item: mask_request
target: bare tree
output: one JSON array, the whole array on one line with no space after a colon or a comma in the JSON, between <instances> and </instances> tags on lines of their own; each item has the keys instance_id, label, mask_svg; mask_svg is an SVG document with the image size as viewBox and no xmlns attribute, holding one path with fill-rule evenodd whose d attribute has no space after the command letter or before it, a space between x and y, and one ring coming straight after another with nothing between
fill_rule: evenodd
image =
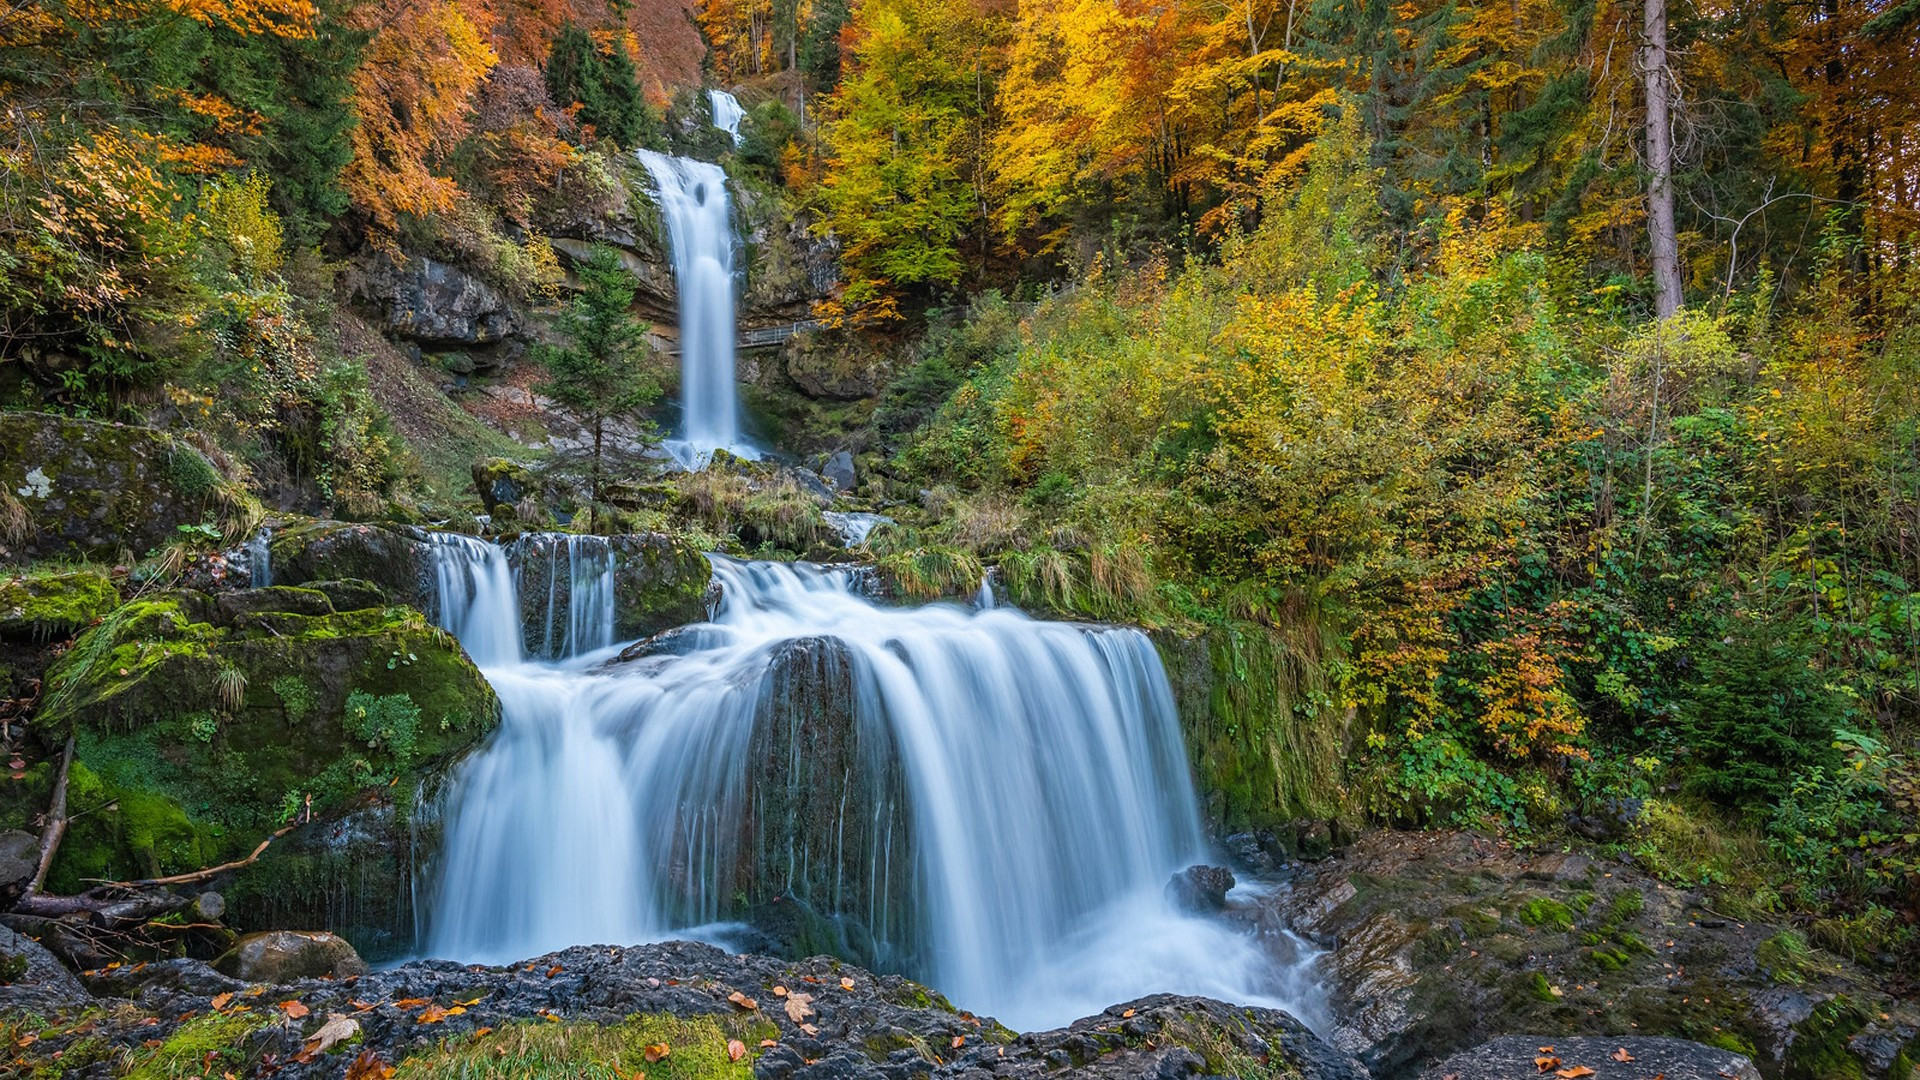
<instances>
[{"instance_id":1,"label":"bare tree","mask_svg":"<svg viewBox=\"0 0 1920 1080\"><path fill-rule=\"evenodd\" d=\"M1673 156L1673 131L1671 115L1673 84L1667 56L1667 0L1645 0L1641 66L1645 89L1647 122L1646 143L1648 225L1656 293L1656 314L1663 320L1675 313L1682 304L1672 183Z\"/></svg>"}]
</instances>

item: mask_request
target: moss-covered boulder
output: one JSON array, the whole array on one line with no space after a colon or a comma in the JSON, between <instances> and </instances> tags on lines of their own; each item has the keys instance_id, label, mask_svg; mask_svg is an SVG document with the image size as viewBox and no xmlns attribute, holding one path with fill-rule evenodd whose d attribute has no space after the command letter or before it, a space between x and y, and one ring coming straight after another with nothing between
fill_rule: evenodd
<instances>
[{"instance_id":1,"label":"moss-covered boulder","mask_svg":"<svg viewBox=\"0 0 1920 1080\"><path fill-rule=\"evenodd\" d=\"M420 531L404 526L386 526L322 520L308 520L272 531L268 545L269 568L273 582L295 585L324 581L368 581L384 591L389 601L428 609L433 596L431 554Z\"/></svg>"},{"instance_id":2,"label":"moss-covered boulder","mask_svg":"<svg viewBox=\"0 0 1920 1080\"><path fill-rule=\"evenodd\" d=\"M0 577L0 639L50 640L68 637L106 616L121 602L118 591L106 574L90 569L24 571L9 577Z\"/></svg>"},{"instance_id":3,"label":"moss-covered boulder","mask_svg":"<svg viewBox=\"0 0 1920 1080\"><path fill-rule=\"evenodd\" d=\"M663 533L627 534L608 539L614 551L615 637L620 640L642 637L675 626L701 621L706 618L708 590L711 584L711 565L702 552L683 538Z\"/></svg>"},{"instance_id":4,"label":"moss-covered boulder","mask_svg":"<svg viewBox=\"0 0 1920 1080\"><path fill-rule=\"evenodd\" d=\"M78 811L49 881L55 891L76 891L89 879L126 879L190 871L243 856L275 829L298 816L323 815L368 789L411 791L421 778L475 743L495 722L499 706L490 688L453 640L413 609L395 606L340 611L321 588L275 587L215 598L190 590L156 595L123 606L82 637L48 674L46 701L33 721L45 744L56 744L70 727L78 738L68 802ZM43 807L51 766L44 761L0 798L0 812L14 821Z\"/></svg>"},{"instance_id":5,"label":"moss-covered boulder","mask_svg":"<svg viewBox=\"0 0 1920 1080\"><path fill-rule=\"evenodd\" d=\"M207 526L229 534L244 526L250 505L200 450L167 433L144 427L105 423L44 413L0 413L0 563L48 559L116 560L125 550L137 557L181 538L181 528Z\"/></svg>"}]
</instances>

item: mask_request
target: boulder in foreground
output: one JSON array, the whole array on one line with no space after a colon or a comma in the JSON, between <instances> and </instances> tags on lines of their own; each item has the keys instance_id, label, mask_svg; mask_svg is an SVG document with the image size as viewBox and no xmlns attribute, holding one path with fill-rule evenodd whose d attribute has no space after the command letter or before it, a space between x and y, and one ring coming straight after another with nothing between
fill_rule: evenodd
<instances>
[{"instance_id":1,"label":"boulder in foreground","mask_svg":"<svg viewBox=\"0 0 1920 1080\"><path fill-rule=\"evenodd\" d=\"M1651 1037L1580 1037L1555 1039L1547 1036L1518 1035L1499 1038L1453 1055L1422 1074L1422 1080L1534 1080L1566 1070L1588 1080L1644 1080L1661 1075L1667 1080L1760 1080L1761 1075L1749 1059L1737 1053L1680 1039Z\"/></svg>"}]
</instances>

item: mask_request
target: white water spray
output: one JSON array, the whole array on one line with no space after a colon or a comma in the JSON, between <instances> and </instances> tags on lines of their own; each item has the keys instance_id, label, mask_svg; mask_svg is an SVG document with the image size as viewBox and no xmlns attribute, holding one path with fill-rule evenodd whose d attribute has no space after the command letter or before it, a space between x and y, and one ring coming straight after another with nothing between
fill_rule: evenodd
<instances>
[{"instance_id":1,"label":"white water spray","mask_svg":"<svg viewBox=\"0 0 1920 1080\"><path fill-rule=\"evenodd\" d=\"M729 133L736 148L742 143L742 137L739 128L745 114L743 109L733 94L723 90L709 89L708 92L713 126Z\"/></svg>"},{"instance_id":2,"label":"white water spray","mask_svg":"<svg viewBox=\"0 0 1920 1080\"><path fill-rule=\"evenodd\" d=\"M734 239L725 174L718 165L641 149L635 152L655 182L654 198L667 224L678 297L681 370L682 430L678 438L667 441L666 447L685 468L703 468L716 449L725 449L741 457L756 458L760 455L741 437L735 373L735 323Z\"/></svg>"},{"instance_id":3,"label":"white water spray","mask_svg":"<svg viewBox=\"0 0 1920 1080\"><path fill-rule=\"evenodd\" d=\"M1255 939L1218 921L1177 913L1163 894L1170 874L1205 857L1205 845L1169 687L1152 644L1137 630L1036 621L1011 608L881 608L858 594L853 571L714 559L722 599L713 620L660 638L637 659L608 664L608 650L549 664L527 663L501 645L523 622L505 552L461 537L438 542L441 619L481 662L503 703L503 726L455 775L447 807L445 847L430 885L429 953L467 962L509 962L572 944L620 944L714 934L713 922L738 915L736 894L770 885L817 911L834 911L863 925L875 962L928 982L959 1004L1021 1027L1052 1026L1151 991L1187 992L1317 1014L1298 967L1276 964ZM841 672L843 718L833 731L813 720L779 728L769 716L829 712L826 683L792 679L795 657ZM831 762L832 782L808 786L797 779L827 760L836 737L861 747ZM606 604L609 593L573 592L573 603ZM815 813L793 810L785 798L814 799ZM838 809L818 828L820 799Z\"/></svg>"}]
</instances>

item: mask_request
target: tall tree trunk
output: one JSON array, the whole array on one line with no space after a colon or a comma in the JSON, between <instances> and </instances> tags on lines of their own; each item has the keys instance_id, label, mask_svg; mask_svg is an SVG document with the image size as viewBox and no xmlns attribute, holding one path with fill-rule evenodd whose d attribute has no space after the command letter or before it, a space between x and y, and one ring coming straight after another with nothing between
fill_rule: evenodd
<instances>
[{"instance_id":1,"label":"tall tree trunk","mask_svg":"<svg viewBox=\"0 0 1920 1080\"><path fill-rule=\"evenodd\" d=\"M594 438L591 483L591 497L596 508L602 498L602 457L604 418L596 417L594 422L593 431Z\"/></svg>"},{"instance_id":2,"label":"tall tree trunk","mask_svg":"<svg viewBox=\"0 0 1920 1080\"><path fill-rule=\"evenodd\" d=\"M1645 88L1647 124L1646 153L1649 176L1647 191L1648 226L1656 293L1656 314L1663 320L1676 312L1682 303L1672 185L1673 147L1670 109L1672 85L1667 56L1667 0L1644 0L1644 33L1641 62Z\"/></svg>"}]
</instances>

